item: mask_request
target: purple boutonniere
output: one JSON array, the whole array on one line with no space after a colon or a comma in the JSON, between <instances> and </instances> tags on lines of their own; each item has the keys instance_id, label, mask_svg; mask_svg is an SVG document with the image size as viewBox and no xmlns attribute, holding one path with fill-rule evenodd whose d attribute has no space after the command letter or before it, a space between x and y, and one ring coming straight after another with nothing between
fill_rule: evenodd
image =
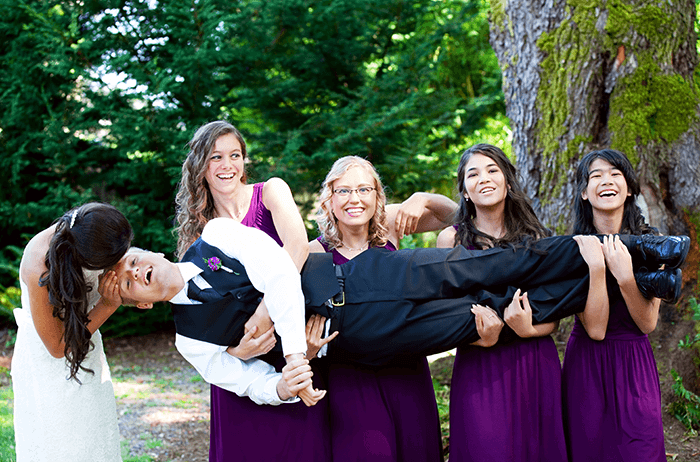
<instances>
[{"instance_id":1,"label":"purple boutonniere","mask_svg":"<svg viewBox=\"0 0 700 462\"><path fill-rule=\"evenodd\" d=\"M216 271L220 269L224 269L223 270L234 274L239 275L239 273L237 273L230 269L225 266L223 266L221 260L217 257L213 256L215 257L211 257L208 259L204 258L205 262L212 271Z\"/></svg>"}]
</instances>

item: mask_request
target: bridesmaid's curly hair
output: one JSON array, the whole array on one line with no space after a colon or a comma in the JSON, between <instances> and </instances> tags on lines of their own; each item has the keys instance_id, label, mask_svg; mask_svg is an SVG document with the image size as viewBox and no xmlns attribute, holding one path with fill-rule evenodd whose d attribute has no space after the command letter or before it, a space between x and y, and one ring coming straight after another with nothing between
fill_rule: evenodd
<instances>
[{"instance_id":1,"label":"bridesmaid's curly hair","mask_svg":"<svg viewBox=\"0 0 700 462\"><path fill-rule=\"evenodd\" d=\"M458 168L457 186L459 193L459 206L456 219L457 228L454 245L474 246L478 248L486 248L492 246L512 246L520 243L525 239L538 239L551 235L551 231L546 228L538 219L518 179L518 173L503 151L497 147L487 144L478 144L469 148L462 154ZM504 236L498 239L478 230L472 221L476 215L476 209L472 201L466 200L465 195L466 190L464 182L466 173L466 167L469 160L474 154L481 154L493 160L504 174L508 188L504 209L506 232Z\"/></svg>"},{"instance_id":2,"label":"bridesmaid's curly hair","mask_svg":"<svg viewBox=\"0 0 700 462\"><path fill-rule=\"evenodd\" d=\"M82 270L103 270L116 265L127 250L133 238L132 228L125 216L111 205L100 203L87 203L68 212L55 221L55 232L51 239L45 258L45 265L47 269L40 278L39 285L47 288L50 302L53 307L53 315L63 322L63 335L65 343L64 355L70 370L68 379L74 379L79 383L77 376L79 370L94 373L81 365L93 345L88 327L88 294L97 288L87 283Z\"/></svg>"},{"instance_id":3,"label":"bridesmaid's curly hair","mask_svg":"<svg viewBox=\"0 0 700 462\"><path fill-rule=\"evenodd\" d=\"M247 159L247 145L241 133L231 123L224 121L214 121L206 124L198 129L188 144L189 152L182 166L182 174L175 200L176 204L176 231L178 239L176 254L179 261L191 244L200 236L205 224L215 216L215 205L205 176L216 141L223 135L232 134L236 137L241 146L243 159ZM245 171L241 178L241 182L245 184L247 179Z\"/></svg>"},{"instance_id":4,"label":"bridesmaid's curly hair","mask_svg":"<svg viewBox=\"0 0 700 462\"><path fill-rule=\"evenodd\" d=\"M610 149L604 149L587 153L579 162L575 175L577 188L574 206L574 234L598 234L594 224L592 207L589 201L583 199L582 194L588 186L591 164L597 159L601 159L607 162L622 173L625 179L628 190L631 194L625 201L621 228L619 232L623 234L658 234L657 230L646 223L641 210L636 201L641 191L640 185L634 169L627 157L621 152Z\"/></svg>"},{"instance_id":5,"label":"bridesmaid's curly hair","mask_svg":"<svg viewBox=\"0 0 700 462\"><path fill-rule=\"evenodd\" d=\"M332 211L331 200L333 193L333 183L346 173L351 168L363 168L373 177L376 190L376 206L374 216L370 219L368 235L370 247L381 247L387 244L388 238L388 228L386 222L386 197L380 177L373 165L369 161L357 156L345 156L335 161L323 182L319 197L320 205L316 214L316 221L323 240L332 248L341 247L342 235L337 225L337 218Z\"/></svg>"}]
</instances>

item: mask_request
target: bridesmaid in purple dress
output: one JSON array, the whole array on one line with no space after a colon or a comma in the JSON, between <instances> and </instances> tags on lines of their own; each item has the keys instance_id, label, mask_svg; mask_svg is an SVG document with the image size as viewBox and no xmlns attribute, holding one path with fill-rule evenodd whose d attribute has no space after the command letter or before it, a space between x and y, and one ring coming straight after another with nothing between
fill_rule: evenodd
<instances>
[{"instance_id":1,"label":"bridesmaid in purple dress","mask_svg":"<svg viewBox=\"0 0 700 462\"><path fill-rule=\"evenodd\" d=\"M577 316L567 346L563 367L563 398L566 434L570 457L572 462L597 461L666 461L662 423L660 388L658 372L647 334L654 330L658 319L660 299L645 299L635 285L630 254L616 237L605 238L602 247L597 237L578 235L579 244L590 269L590 283L589 294L584 311ZM642 234L656 232L645 221L636 202L640 189L633 167L623 154L612 150L590 152L580 160L576 175L578 195L576 199L574 232L578 234Z\"/></svg>"},{"instance_id":2,"label":"bridesmaid in purple dress","mask_svg":"<svg viewBox=\"0 0 700 462\"><path fill-rule=\"evenodd\" d=\"M334 462L355 461L428 462L442 461L442 452L438 413L428 363L424 357L398 364L373 368L343 363L330 357L327 398L330 409L332 453ZM456 204L443 196L418 192L401 205L385 205L385 196L379 176L371 163L359 157L347 156L336 161L324 181L320 196L320 205L317 220L322 235L308 244L312 252L332 252L335 264L345 263L370 247L380 247L395 251L402 235L444 228L456 209ZM309 355L314 352L310 340ZM324 318L314 318L322 325Z\"/></svg>"},{"instance_id":3,"label":"bridesmaid in purple dress","mask_svg":"<svg viewBox=\"0 0 700 462\"><path fill-rule=\"evenodd\" d=\"M506 323L520 338L510 342L496 344L503 325L494 313L479 307L475 307L475 318L481 339L470 347L458 348L453 369L450 400L450 462L485 461L537 462L550 461L563 462L567 459L561 408L561 368L555 344L550 335L557 327L557 323L534 325L527 296L516 291L516 296L504 313ZM450 247L461 245L477 249L519 243L528 238L533 240L550 234L536 217L517 179L515 168L500 149L491 145L479 144L470 148L462 155L458 170L458 189L461 196L457 224L442 231L438 238L437 247Z\"/></svg>"},{"instance_id":4,"label":"bridesmaid in purple dress","mask_svg":"<svg viewBox=\"0 0 700 462\"><path fill-rule=\"evenodd\" d=\"M190 152L183 166L183 174L176 200L178 205L178 257L198 237L207 221L215 217L230 217L247 226L257 228L265 232L289 253L300 270L309 254L304 225L287 184L279 178L273 178L263 183L247 185L244 165L247 145L238 130L227 122L217 121L205 125L198 130L190 142ZM326 462L331 460L327 400L322 398L315 406L307 407L301 401L276 405L259 405L248 399L211 384L211 414L210 461L309 461ZM265 333L258 338L229 349L229 353L243 360L260 361L253 357L267 352L274 344L271 329L260 329ZM314 387L325 388L324 384L316 382L322 375L314 374ZM276 366L281 370L283 363Z\"/></svg>"}]
</instances>

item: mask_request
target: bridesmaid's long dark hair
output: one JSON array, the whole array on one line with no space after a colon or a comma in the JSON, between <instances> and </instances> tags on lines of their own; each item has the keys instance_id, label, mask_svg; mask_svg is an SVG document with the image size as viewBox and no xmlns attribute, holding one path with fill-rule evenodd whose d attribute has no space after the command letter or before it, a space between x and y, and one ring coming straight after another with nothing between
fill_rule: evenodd
<instances>
[{"instance_id":1,"label":"bridesmaid's long dark hair","mask_svg":"<svg viewBox=\"0 0 700 462\"><path fill-rule=\"evenodd\" d=\"M633 167L627 157L621 152L610 149L604 149L587 153L579 162L576 172L576 178L577 194L574 205L575 218L574 225L574 234L598 234L594 224L592 207L589 201L583 199L582 194L587 189L590 173L590 166L597 159L605 160L622 173L626 181L628 190L632 194L625 199L621 229L620 234L658 234L657 230L646 223L640 207L635 202L641 191L640 185Z\"/></svg>"},{"instance_id":2,"label":"bridesmaid's long dark hair","mask_svg":"<svg viewBox=\"0 0 700 462\"><path fill-rule=\"evenodd\" d=\"M503 151L495 146L487 144L478 144L469 148L462 154L458 168L457 186L459 193L459 207L456 218L457 230L455 237L455 245L461 244L465 246L473 245L478 248L486 248L490 246L507 246L517 244L528 238L537 239L551 235L550 231L539 221L519 181L516 170ZM466 166L470 158L476 154L480 154L490 158L495 162L504 174L508 190L505 201L504 222L507 230L503 237L498 239L478 230L472 221L476 215L476 209L473 202L465 199L465 187L464 182L466 171Z\"/></svg>"},{"instance_id":3,"label":"bridesmaid's long dark hair","mask_svg":"<svg viewBox=\"0 0 700 462\"><path fill-rule=\"evenodd\" d=\"M123 214L110 204L88 203L66 213L55 222L56 227L45 258L46 271L41 277L38 285L47 287L50 302L53 307L53 315L63 322L63 334L65 343L64 354L70 370L68 379L74 379L79 383L77 376L79 370L94 372L80 365L93 346L88 328L88 293L98 289L87 283L83 274L83 269L94 270L102 270L116 265L129 248L133 235L131 226Z\"/></svg>"}]
</instances>

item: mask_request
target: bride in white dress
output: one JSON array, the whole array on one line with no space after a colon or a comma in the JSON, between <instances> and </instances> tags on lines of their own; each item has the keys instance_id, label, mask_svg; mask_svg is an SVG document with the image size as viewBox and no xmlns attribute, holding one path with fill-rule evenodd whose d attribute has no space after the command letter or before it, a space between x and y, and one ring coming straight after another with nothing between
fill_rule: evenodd
<instances>
[{"instance_id":1,"label":"bride in white dress","mask_svg":"<svg viewBox=\"0 0 700 462\"><path fill-rule=\"evenodd\" d=\"M121 461L120 442L113 388L100 334L98 329L121 304L115 273L110 271L98 279L100 273L116 264L129 247L133 235L128 221L117 209L107 204L89 203L67 213L53 225L32 238L26 247L20 266L20 278L22 307L15 310L18 332L11 367L14 396L14 420L17 462L84 462Z\"/></svg>"}]
</instances>

